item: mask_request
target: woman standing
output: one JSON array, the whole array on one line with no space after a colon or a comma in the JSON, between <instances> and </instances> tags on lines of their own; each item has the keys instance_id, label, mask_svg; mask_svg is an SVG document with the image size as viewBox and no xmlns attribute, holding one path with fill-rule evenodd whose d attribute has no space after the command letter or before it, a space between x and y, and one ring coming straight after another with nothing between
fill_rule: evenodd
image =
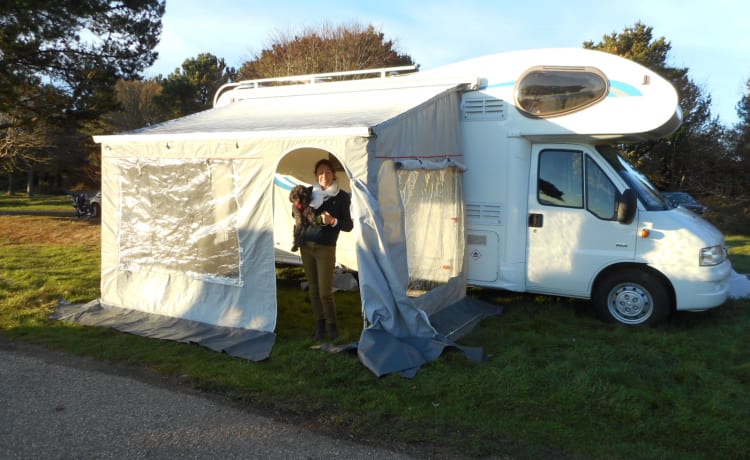
<instances>
[{"instance_id":1,"label":"woman standing","mask_svg":"<svg viewBox=\"0 0 750 460\"><path fill-rule=\"evenodd\" d=\"M310 226L305 233L300 251L305 275L308 281L310 298L313 314L316 324L315 340L323 340L328 330L328 339L335 340L339 337L336 321L336 308L333 295L333 282L337 241L340 231L350 232L354 226L350 213L351 200L348 193L340 189L337 182L333 164L330 160L322 159L315 164L315 173L318 183L313 186L311 206L315 209L318 225Z\"/></svg>"}]
</instances>

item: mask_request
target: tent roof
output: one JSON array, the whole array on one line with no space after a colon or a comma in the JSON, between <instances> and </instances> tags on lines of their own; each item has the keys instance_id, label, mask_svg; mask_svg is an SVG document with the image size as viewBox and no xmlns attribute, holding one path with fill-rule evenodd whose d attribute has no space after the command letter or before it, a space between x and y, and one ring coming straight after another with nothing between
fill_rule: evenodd
<instances>
[{"instance_id":1,"label":"tent roof","mask_svg":"<svg viewBox=\"0 0 750 460\"><path fill-rule=\"evenodd\" d=\"M199 139L237 137L288 137L309 136L316 133L323 135L350 135L369 136L372 128L412 110L444 93L451 93L472 82L468 79L447 81L404 80L385 83L355 82L316 84L320 88L286 90L282 87L256 89L257 94L228 105L222 106L127 133L94 137L97 142L150 141L165 139Z\"/></svg>"}]
</instances>

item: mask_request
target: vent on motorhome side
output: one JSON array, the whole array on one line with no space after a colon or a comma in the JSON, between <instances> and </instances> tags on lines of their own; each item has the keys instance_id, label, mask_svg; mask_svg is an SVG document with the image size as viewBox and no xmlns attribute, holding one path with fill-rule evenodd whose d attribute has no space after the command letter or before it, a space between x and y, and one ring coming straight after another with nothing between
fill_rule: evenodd
<instances>
[{"instance_id":1,"label":"vent on motorhome side","mask_svg":"<svg viewBox=\"0 0 750 460\"><path fill-rule=\"evenodd\" d=\"M463 121L484 121L493 120L500 121L505 120L506 116L505 101L500 99L487 97L479 99L465 99L462 105Z\"/></svg>"},{"instance_id":2,"label":"vent on motorhome side","mask_svg":"<svg viewBox=\"0 0 750 460\"><path fill-rule=\"evenodd\" d=\"M481 223L502 224L502 208L500 204L496 203L474 203L465 203L465 212L466 220L476 223Z\"/></svg>"}]
</instances>

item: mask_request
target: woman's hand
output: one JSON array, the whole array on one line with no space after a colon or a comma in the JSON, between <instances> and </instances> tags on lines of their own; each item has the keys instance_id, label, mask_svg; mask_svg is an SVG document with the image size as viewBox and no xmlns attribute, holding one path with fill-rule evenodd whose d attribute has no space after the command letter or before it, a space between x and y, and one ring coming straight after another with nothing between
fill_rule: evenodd
<instances>
[{"instance_id":1,"label":"woman's hand","mask_svg":"<svg viewBox=\"0 0 750 460\"><path fill-rule=\"evenodd\" d=\"M320 214L321 218L322 225L330 225L333 219L333 218L329 212L325 211L324 212Z\"/></svg>"}]
</instances>

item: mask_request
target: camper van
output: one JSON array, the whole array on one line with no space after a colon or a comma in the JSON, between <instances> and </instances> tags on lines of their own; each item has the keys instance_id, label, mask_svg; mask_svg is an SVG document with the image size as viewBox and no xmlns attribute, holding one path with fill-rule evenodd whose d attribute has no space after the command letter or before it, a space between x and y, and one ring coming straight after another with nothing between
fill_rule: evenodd
<instances>
[{"instance_id":1,"label":"camper van","mask_svg":"<svg viewBox=\"0 0 750 460\"><path fill-rule=\"evenodd\" d=\"M627 324L654 324L666 319L673 310L704 310L721 305L727 299L731 266L722 234L702 218L685 209L671 207L652 184L619 154L617 145L666 137L681 125L681 111L675 89L660 76L635 63L609 54L540 50L505 54L502 60L479 59L441 70L447 72L472 71L484 79L481 88L463 93L460 103L465 172L463 177L466 237L466 275L471 285L590 299L602 319Z\"/></svg>"},{"instance_id":2,"label":"camper van","mask_svg":"<svg viewBox=\"0 0 750 460\"><path fill-rule=\"evenodd\" d=\"M682 114L675 89L657 74L633 62L609 54L578 50L530 50L485 57L393 79L425 81L464 77L479 84L462 92L459 107L462 154L465 251L465 276L470 285L589 299L603 319L626 324L654 324L666 319L673 310L705 310L722 304L727 298L731 268L722 234L700 217L684 209L671 207L652 184L619 154L618 145L666 137L680 127ZM287 176L276 178L282 194L298 181ZM217 101L219 105L228 98L242 98L240 91L227 91ZM281 261L296 262L295 256L282 250L276 255ZM283 231L276 231L279 247L289 246ZM343 256L351 268L356 269L356 258Z\"/></svg>"},{"instance_id":3,"label":"camper van","mask_svg":"<svg viewBox=\"0 0 750 460\"><path fill-rule=\"evenodd\" d=\"M731 266L722 234L709 223L684 208L672 208L649 181L621 156L619 146L668 136L678 129L683 118L676 91L670 83L649 69L617 56L588 50L541 49L498 54L396 77L400 83L418 85L440 80L475 82L463 88L455 110L459 116L463 197L464 271L468 285L589 299L604 320L631 325L660 323L675 310L703 311L720 305L727 299ZM217 93L216 106L251 97L258 87L236 84ZM297 256L284 251L288 232L277 231L277 259L295 263ZM318 92L334 91L334 85L314 76L292 78L314 82ZM300 181L287 174L275 180L281 194ZM367 92L370 81L349 82L346 92L354 85ZM350 268L357 270L355 256L342 254ZM418 129L431 130L437 126L426 124ZM275 203L287 206L282 198Z\"/></svg>"}]
</instances>

